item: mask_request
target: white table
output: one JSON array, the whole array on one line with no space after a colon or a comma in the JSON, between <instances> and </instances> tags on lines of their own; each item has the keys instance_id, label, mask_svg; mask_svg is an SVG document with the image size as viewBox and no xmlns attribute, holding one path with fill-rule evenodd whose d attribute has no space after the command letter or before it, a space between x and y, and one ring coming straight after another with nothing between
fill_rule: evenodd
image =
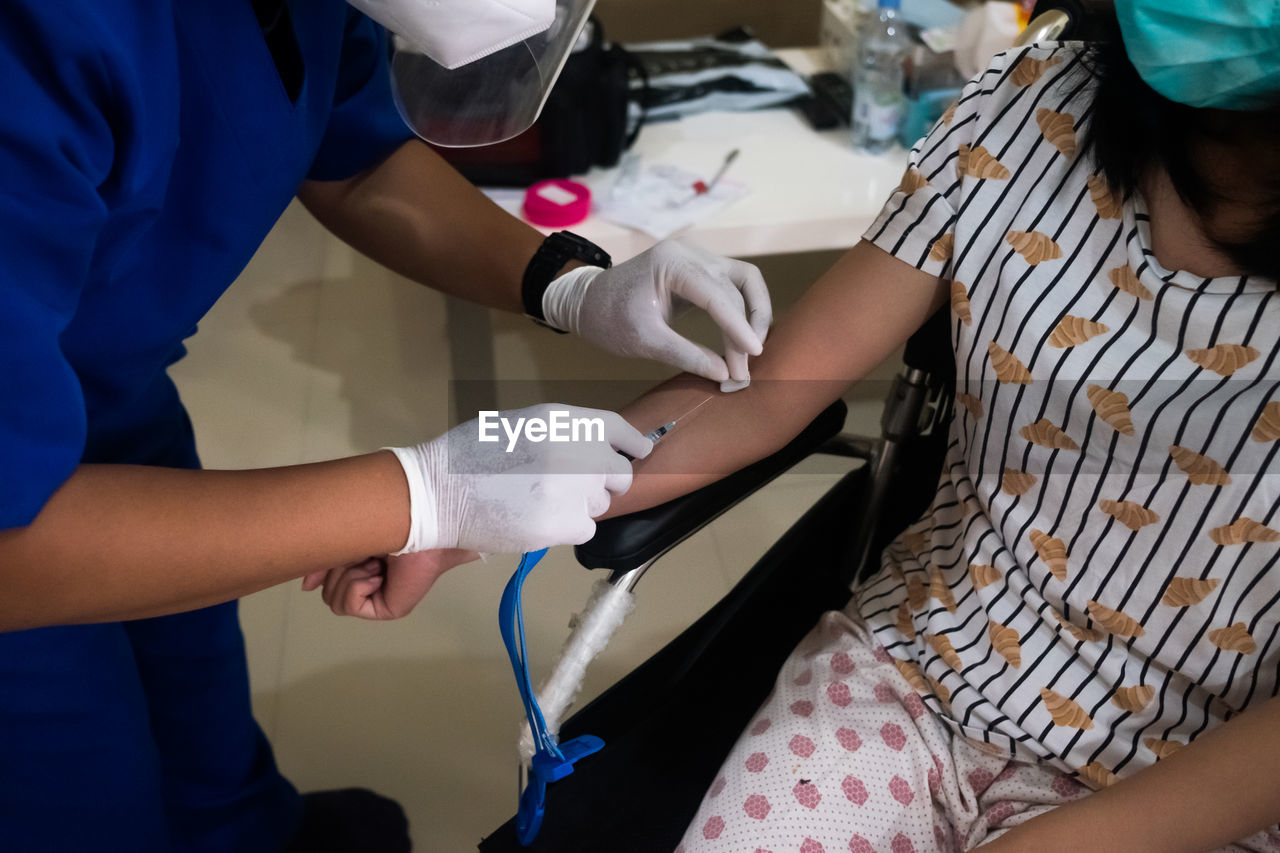
<instances>
[{"instance_id":1,"label":"white table","mask_svg":"<svg viewBox=\"0 0 1280 853\"><path fill-rule=\"evenodd\" d=\"M632 150L647 164L670 164L711 177L732 148L740 151L725 177L749 186L750 194L678 235L714 252L739 258L844 248L855 244L899 181L906 165L906 152L897 147L878 157L856 153L850 148L848 128L816 132L796 110L783 108L742 113L710 113L644 126ZM459 300L449 300L449 327L455 376L463 364L468 380L495 376L490 319L487 310ZM570 229L603 247L618 262L645 250L656 241L648 235L591 217ZM799 72L807 73L822 68L822 51L815 49L779 51L779 55ZM613 171L597 169L579 179L596 187L607 186ZM500 204L519 216L520 193L495 193Z\"/></svg>"}]
</instances>

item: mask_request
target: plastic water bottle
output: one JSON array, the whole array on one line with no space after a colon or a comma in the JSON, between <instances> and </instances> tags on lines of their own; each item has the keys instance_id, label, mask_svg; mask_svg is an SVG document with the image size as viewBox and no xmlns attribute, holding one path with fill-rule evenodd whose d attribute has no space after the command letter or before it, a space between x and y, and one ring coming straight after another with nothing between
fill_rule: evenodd
<instances>
[{"instance_id":1,"label":"plastic water bottle","mask_svg":"<svg viewBox=\"0 0 1280 853\"><path fill-rule=\"evenodd\" d=\"M875 18L868 18L858 42L858 49L851 77L853 85L852 140L854 148L870 153L881 153L892 145L905 115L906 102L904 92L904 62L910 49L910 40L898 15L899 0L879 0L879 15Z\"/></svg>"}]
</instances>

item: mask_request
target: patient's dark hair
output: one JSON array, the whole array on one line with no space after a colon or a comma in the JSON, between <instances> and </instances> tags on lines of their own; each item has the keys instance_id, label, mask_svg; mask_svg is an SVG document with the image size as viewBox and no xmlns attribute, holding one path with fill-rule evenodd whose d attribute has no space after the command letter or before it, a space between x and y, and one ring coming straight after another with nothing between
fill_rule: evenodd
<instances>
[{"instance_id":1,"label":"patient's dark hair","mask_svg":"<svg viewBox=\"0 0 1280 853\"><path fill-rule=\"evenodd\" d=\"M1114 17L1102 27L1103 37L1091 46L1085 61L1097 80L1093 113L1085 131L1097 166L1109 183L1127 193L1134 190L1143 174L1162 165L1183 202L1200 213L1204 233L1219 250L1246 272L1280 282L1280 96L1266 109L1248 111L1196 108L1177 103L1160 95L1143 81L1126 54ZM1249 204L1256 213L1245 234L1228 237L1212 225L1211 215L1220 207L1241 203L1207 175L1201 153L1206 143L1225 144L1250 158L1255 179Z\"/></svg>"}]
</instances>

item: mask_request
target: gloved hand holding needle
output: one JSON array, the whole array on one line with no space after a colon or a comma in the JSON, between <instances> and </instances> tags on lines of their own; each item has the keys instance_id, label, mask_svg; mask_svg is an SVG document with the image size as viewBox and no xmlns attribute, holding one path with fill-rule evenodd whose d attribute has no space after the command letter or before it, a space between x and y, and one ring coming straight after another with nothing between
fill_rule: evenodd
<instances>
[{"instance_id":1,"label":"gloved hand holding needle","mask_svg":"<svg viewBox=\"0 0 1280 853\"><path fill-rule=\"evenodd\" d=\"M467 421L437 439L413 447L392 449L403 467L409 484L411 523L409 539L399 554L442 548L463 548L486 552L522 552L563 544L579 544L591 538L595 530L594 518L606 512L614 495L625 493L632 481L630 458L644 458L653 447L649 439L613 412L562 405L546 404L500 414L495 420L508 424L556 424L555 417L566 427L562 441L529 429L522 437L489 429L487 441L478 421Z\"/></svg>"},{"instance_id":2,"label":"gloved hand holding needle","mask_svg":"<svg viewBox=\"0 0 1280 853\"><path fill-rule=\"evenodd\" d=\"M487 419L467 421L435 439L413 447L391 448L403 468L409 489L410 531L403 549L385 559L374 558L305 576L303 589L323 588L323 600L335 613L371 619L394 619L409 613L444 571L476 558L476 552L524 552L561 544L579 544L593 537L596 519L607 511L614 497L628 491L632 478L631 460L646 457L653 447L652 441L613 412L564 405L546 404L508 412L486 413ZM557 423L565 440L555 441Z\"/></svg>"}]
</instances>

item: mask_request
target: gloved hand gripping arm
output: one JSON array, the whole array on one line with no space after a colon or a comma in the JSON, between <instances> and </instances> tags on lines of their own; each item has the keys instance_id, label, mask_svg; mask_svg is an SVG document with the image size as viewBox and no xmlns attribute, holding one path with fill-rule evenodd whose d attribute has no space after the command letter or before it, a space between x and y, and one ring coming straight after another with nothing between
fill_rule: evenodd
<instances>
[{"instance_id":1,"label":"gloved hand gripping arm","mask_svg":"<svg viewBox=\"0 0 1280 853\"><path fill-rule=\"evenodd\" d=\"M550 325L576 334L617 355L654 359L714 381L744 382L749 379L747 357L760 355L773 316L768 290L758 269L751 264L719 256L668 240L611 269L579 267L553 280L543 297L542 309ZM669 326L673 318L692 305L706 310L723 332L724 357L679 335Z\"/></svg>"}]
</instances>

